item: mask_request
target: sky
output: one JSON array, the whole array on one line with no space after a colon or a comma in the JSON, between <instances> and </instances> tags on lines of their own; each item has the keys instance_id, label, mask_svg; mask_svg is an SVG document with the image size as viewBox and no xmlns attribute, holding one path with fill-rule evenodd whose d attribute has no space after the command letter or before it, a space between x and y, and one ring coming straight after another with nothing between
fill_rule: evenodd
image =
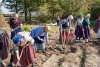
<instances>
[{"instance_id":1,"label":"sky","mask_svg":"<svg viewBox=\"0 0 100 67\"><path fill-rule=\"evenodd\" d=\"M3 6L1 8L3 14L10 14L9 10L7 9ZM0 4L1 2L3 0L0 0Z\"/></svg>"}]
</instances>

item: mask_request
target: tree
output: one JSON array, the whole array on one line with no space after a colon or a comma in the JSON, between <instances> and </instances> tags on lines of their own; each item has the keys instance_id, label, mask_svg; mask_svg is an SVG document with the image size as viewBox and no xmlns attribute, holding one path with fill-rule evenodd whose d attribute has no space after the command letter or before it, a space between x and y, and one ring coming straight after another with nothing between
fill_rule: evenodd
<instances>
[{"instance_id":1,"label":"tree","mask_svg":"<svg viewBox=\"0 0 100 67\"><path fill-rule=\"evenodd\" d=\"M2 9L1 8L4 4L2 3L0 3L0 13L2 13Z\"/></svg>"}]
</instances>

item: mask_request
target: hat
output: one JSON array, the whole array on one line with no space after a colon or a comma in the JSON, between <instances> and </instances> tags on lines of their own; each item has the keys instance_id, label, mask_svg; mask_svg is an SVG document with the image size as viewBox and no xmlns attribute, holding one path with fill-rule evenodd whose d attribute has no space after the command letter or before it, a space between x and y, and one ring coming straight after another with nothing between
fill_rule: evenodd
<instances>
[{"instance_id":1,"label":"hat","mask_svg":"<svg viewBox=\"0 0 100 67\"><path fill-rule=\"evenodd\" d=\"M44 27L46 30L50 30L50 26L46 26Z\"/></svg>"},{"instance_id":2,"label":"hat","mask_svg":"<svg viewBox=\"0 0 100 67\"><path fill-rule=\"evenodd\" d=\"M23 36L19 34L17 35L13 38L13 43L15 44L19 44L21 40L23 37Z\"/></svg>"}]
</instances>

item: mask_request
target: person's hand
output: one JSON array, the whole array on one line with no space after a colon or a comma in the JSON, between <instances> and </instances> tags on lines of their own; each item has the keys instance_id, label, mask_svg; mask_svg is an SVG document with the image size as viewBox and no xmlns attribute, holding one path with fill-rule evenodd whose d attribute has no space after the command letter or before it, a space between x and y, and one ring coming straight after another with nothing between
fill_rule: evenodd
<instances>
[{"instance_id":1,"label":"person's hand","mask_svg":"<svg viewBox=\"0 0 100 67\"><path fill-rule=\"evenodd\" d=\"M89 28L90 31L90 26L88 26Z\"/></svg>"},{"instance_id":2,"label":"person's hand","mask_svg":"<svg viewBox=\"0 0 100 67\"><path fill-rule=\"evenodd\" d=\"M62 30L59 31L62 32Z\"/></svg>"},{"instance_id":3,"label":"person's hand","mask_svg":"<svg viewBox=\"0 0 100 67\"><path fill-rule=\"evenodd\" d=\"M83 27L82 30L83 31L84 31Z\"/></svg>"},{"instance_id":4,"label":"person's hand","mask_svg":"<svg viewBox=\"0 0 100 67\"><path fill-rule=\"evenodd\" d=\"M23 24L20 24L21 27Z\"/></svg>"},{"instance_id":5,"label":"person's hand","mask_svg":"<svg viewBox=\"0 0 100 67\"><path fill-rule=\"evenodd\" d=\"M49 42L45 43L48 45L51 43Z\"/></svg>"},{"instance_id":6,"label":"person's hand","mask_svg":"<svg viewBox=\"0 0 100 67\"><path fill-rule=\"evenodd\" d=\"M44 42L43 38L42 40L41 38L40 40Z\"/></svg>"},{"instance_id":7,"label":"person's hand","mask_svg":"<svg viewBox=\"0 0 100 67\"><path fill-rule=\"evenodd\" d=\"M10 30L13 31L13 29Z\"/></svg>"}]
</instances>

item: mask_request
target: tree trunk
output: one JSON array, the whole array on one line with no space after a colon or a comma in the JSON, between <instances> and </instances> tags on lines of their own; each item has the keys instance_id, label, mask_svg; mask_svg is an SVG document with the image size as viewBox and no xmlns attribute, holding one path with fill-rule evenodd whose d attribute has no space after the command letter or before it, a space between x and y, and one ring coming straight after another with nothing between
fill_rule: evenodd
<instances>
[{"instance_id":1,"label":"tree trunk","mask_svg":"<svg viewBox=\"0 0 100 67\"><path fill-rule=\"evenodd\" d=\"M29 21L31 24L31 12L29 12L30 16L29 17Z\"/></svg>"},{"instance_id":2,"label":"tree trunk","mask_svg":"<svg viewBox=\"0 0 100 67\"><path fill-rule=\"evenodd\" d=\"M18 8L17 2L16 0L15 5L16 5L15 8L15 12L18 13L17 6Z\"/></svg>"},{"instance_id":3,"label":"tree trunk","mask_svg":"<svg viewBox=\"0 0 100 67\"><path fill-rule=\"evenodd\" d=\"M27 22L27 7L26 0L24 0L24 4L25 14L25 22Z\"/></svg>"},{"instance_id":4,"label":"tree trunk","mask_svg":"<svg viewBox=\"0 0 100 67\"><path fill-rule=\"evenodd\" d=\"M53 7L52 18L54 24L54 5Z\"/></svg>"}]
</instances>

